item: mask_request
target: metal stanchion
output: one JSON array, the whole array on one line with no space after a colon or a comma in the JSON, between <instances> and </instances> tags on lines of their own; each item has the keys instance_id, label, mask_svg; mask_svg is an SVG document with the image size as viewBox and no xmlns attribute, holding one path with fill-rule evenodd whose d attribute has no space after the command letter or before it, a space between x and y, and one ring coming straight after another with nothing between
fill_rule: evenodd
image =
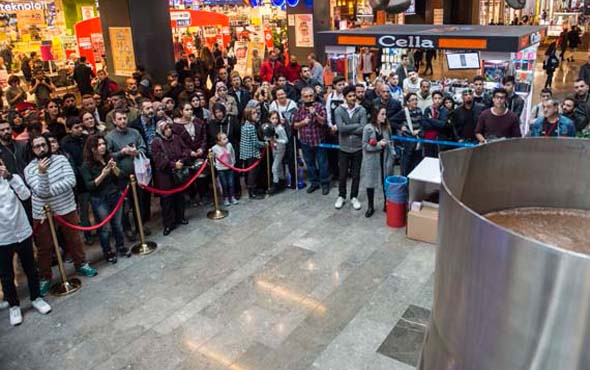
<instances>
[{"instance_id":1,"label":"metal stanchion","mask_svg":"<svg viewBox=\"0 0 590 370\"><path fill-rule=\"evenodd\" d=\"M65 270L58 242L55 225L51 209L49 205L45 205L44 208L45 215L49 224L50 231L58 263L58 267L60 274L61 282L54 285L51 289L51 294L58 296L65 296L73 293L79 290L82 284L80 280L75 278L68 280Z\"/></svg>"},{"instance_id":2,"label":"metal stanchion","mask_svg":"<svg viewBox=\"0 0 590 370\"><path fill-rule=\"evenodd\" d=\"M228 216L229 212L225 210L220 209L219 204L215 171L214 156L212 150L209 150L208 159L209 157L209 163L211 170L212 183L214 200L214 210L207 213L207 217L212 220L219 220L224 218Z\"/></svg>"},{"instance_id":3,"label":"metal stanchion","mask_svg":"<svg viewBox=\"0 0 590 370\"><path fill-rule=\"evenodd\" d=\"M132 247L132 253L134 254L145 255L150 254L156 250L157 246L156 242L150 241L146 241L145 238L142 220L137 191L137 181L135 175L130 175L130 181L133 200L136 217L137 225L139 233L140 239L139 243Z\"/></svg>"},{"instance_id":4,"label":"metal stanchion","mask_svg":"<svg viewBox=\"0 0 590 370\"><path fill-rule=\"evenodd\" d=\"M298 171L299 167L298 162L297 142L297 139L298 138L294 137L294 147L295 173L295 190L299 191ZM293 136L295 136L295 133L293 133ZM294 180L292 179L291 179L292 181Z\"/></svg>"},{"instance_id":5,"label":"metal stanchion","mask_svg":"<svg viewBox=\"0 0 590 370\"><path fill-rule=\"evenodd\" d=\"M271 152L270 141L266 140L266 160L267 180L267 196L269 196L272 194L271 189L271 166L270 162L271 158Z\"/></svg>"}]
</instances>

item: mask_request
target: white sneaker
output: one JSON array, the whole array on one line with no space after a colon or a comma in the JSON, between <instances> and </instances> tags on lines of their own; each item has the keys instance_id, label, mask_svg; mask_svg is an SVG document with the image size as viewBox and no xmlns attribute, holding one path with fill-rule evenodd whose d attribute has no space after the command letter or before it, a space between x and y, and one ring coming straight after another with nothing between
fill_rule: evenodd
<instances>
[{"instance_id":1,"label":"white sneaker","mask_svg":"<svg viewBox=\"0 0 590 370\"><path fill-rule=\"evenodd\" d=\"M345 200L344 198L339 196L336 201L335 204L335 208L337 209L341 209L343 206L345 202Z\"/></svg>"},{"instance_id":2,"label":"white sneaker","mask_svg":"<svg viewBox=\"0 0 590 370\"><path fill-rule=\"evenodd\" d=\"M224 206L228 207L226 206L230 206L230 202L227 198L224 200L224 204L223 202Z\"/></svg>"},{"instance_id":3,"label":"white sneaker","mask_svg":"<svg viewBox=\"0 0 590 370\"><path fill-rule=\"evenodd\" d=\"M10 321L11 325L16 326L21 324L23 320L20 308L19 306L14 306L9 309L10 319Z\"/></svg>"},{"instance_id":4,"label":"white sneaker","mask_svg":"<svg viewBox=\"0 0 590 370\"><path fill-rule=\"evenodd\" d=\"M1 309L5 309L9 308L9 303L6 301L0 301L0 311Z\"/></svg>"},{"instance_id":5,"label":"white sneaker","mask_svg":"<svg viewBox=\"0 0 590 370\"><path fill-rule=\"evenodd\" d=\"M351 201L351 203L354 209L356 210L360 210L361 208L361 204L357 198L352 198Z\"/></svg>"},{"instance_id":6,"label":"white sneaker","mask_svg":"<svg viewBox=\"0 0 590 370\"><path fill-rule=\"evenodd\" d=\"M39 313L44 314L48 314L52 309L50 305L40 297L33 301L32 300L32 305Z\"/></svg>"}]
</instances>

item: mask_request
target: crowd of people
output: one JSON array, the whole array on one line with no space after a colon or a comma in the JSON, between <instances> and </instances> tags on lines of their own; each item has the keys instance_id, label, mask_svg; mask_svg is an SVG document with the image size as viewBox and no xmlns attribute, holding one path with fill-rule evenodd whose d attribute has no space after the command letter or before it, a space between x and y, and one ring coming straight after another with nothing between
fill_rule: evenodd
<instances>
[{"instance_id":1,"label":"crowd of people","mask_svg":"<svg viewBox=\"0 0 590 370\"><path fill-rule=\"evenodd\" d=\"M431 81L421 78L406 56L395 73L378 77L371 83L349 83L341 76L334 76L329 87L323 77L323 68L312 53L305 64L287 69L278 52L272 49L256 75L243 76L224 65L204 69L193 56L182 57L167 77L167 84L155 84L142 66L121 88L102 69L79 98L69 93L60 98L43 95L37 105L27 103L18 77L10 77L10 109L0 122L0 276L12 325L20 324L22 317L14 283L13 255L18 254L28 281L32 305L43 314L52 310L42 298L49 291L52 277L52 240L44 206L49 205L53 214L70 224L86 227L100 223L118 208L121 198L128 195L124 204L96 234L87 229L83 232L59 225L59 244L80 275L91 277L98 273L86 260L84 245L92 245L98 237L106 261L116 263L118 258L132 256L125 240L136 241L140 221L150 223L152 195L145 187L138 187L139 211L136 215L128 189L130 175L134 174L138 158L149 158L153 174L152 186L162 190L176 189L185 183L210 157L219 177L223 206L237 206L246 195L250 201L261 198L262 192L278 193L286 188L297 189L298 168L306 167L307 194L320 190L325 197L330 194L332 181L339 185L334 207L341 210L348 200L355 211L362 208L359 196L361 185L367 194L366 218L375 213L375 191L383 191L384 178L394 173L394 166L399 162L401 176L407 176L425 155L436 157L445 146L420 143L420 139L481 143L504 138L521 137L525 130L532 136L572 136L586 132L590 118L589 84L583 79L576 80L574 94L560 102L554 99L550 89L541 90L541 102L531 110L528 122L521 122L525 102L515 91L515 77L506 75L500 88L486 92L483 77L475 76L458 101L441 90L432 91ZM211 173L206 171L185 191L159 197L164 236L188 222L184 207L201 205L211 199ZM268 160L273 172L269 180L264 169ZM410 140L391 140L394 134ZM38 255L33 259L33 239ZM35 82L50 91L51 85ZM244 175L234 169L249 169ZM147 236L152 231L144 225Z\"/></svg>"}]
</instances>

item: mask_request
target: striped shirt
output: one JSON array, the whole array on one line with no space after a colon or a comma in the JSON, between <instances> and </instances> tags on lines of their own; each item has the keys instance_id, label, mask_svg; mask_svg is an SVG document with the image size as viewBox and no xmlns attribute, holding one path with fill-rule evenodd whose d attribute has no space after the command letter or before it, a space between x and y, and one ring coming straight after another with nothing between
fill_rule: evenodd
<instances>
[{"instance_id":1,"label":"striped shirt","mask_svg":"<svg viewBox=\"0 0 590 370\"><path fill-rule=\"evenodd\" d=\"M38 170L38 159L32 160L25 169L25 179L32 192L32 201L33 219L38 220L42 220L46 218L43 209L44 205L49 204L53 213L61 216L66 215L76 210L76 203L73 189L76 185L76 179L72 168L66 157L61 155L52 155L50 158L50 164L46 173L40 174Z\"/></svg>"}]
</instances>

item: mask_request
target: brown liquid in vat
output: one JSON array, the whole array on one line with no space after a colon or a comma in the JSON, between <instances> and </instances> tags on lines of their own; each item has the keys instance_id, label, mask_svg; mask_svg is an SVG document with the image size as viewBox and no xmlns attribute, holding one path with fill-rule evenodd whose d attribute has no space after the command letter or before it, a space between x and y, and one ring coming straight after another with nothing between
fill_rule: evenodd
<instances>
[{"instance_id":1,"label":"brown liquid in vat","mask_svg":"<svg viewBox=\"0 0 590 370\"><path fill-rule=\"evenodd\" d=\"M484 216L494 223L511 230L526 237L561 248L566 249L585 254L590 254L590 211L571 209L549 208L517 208L503 211L489 213Z\"/></svg>"}]
</instances>

